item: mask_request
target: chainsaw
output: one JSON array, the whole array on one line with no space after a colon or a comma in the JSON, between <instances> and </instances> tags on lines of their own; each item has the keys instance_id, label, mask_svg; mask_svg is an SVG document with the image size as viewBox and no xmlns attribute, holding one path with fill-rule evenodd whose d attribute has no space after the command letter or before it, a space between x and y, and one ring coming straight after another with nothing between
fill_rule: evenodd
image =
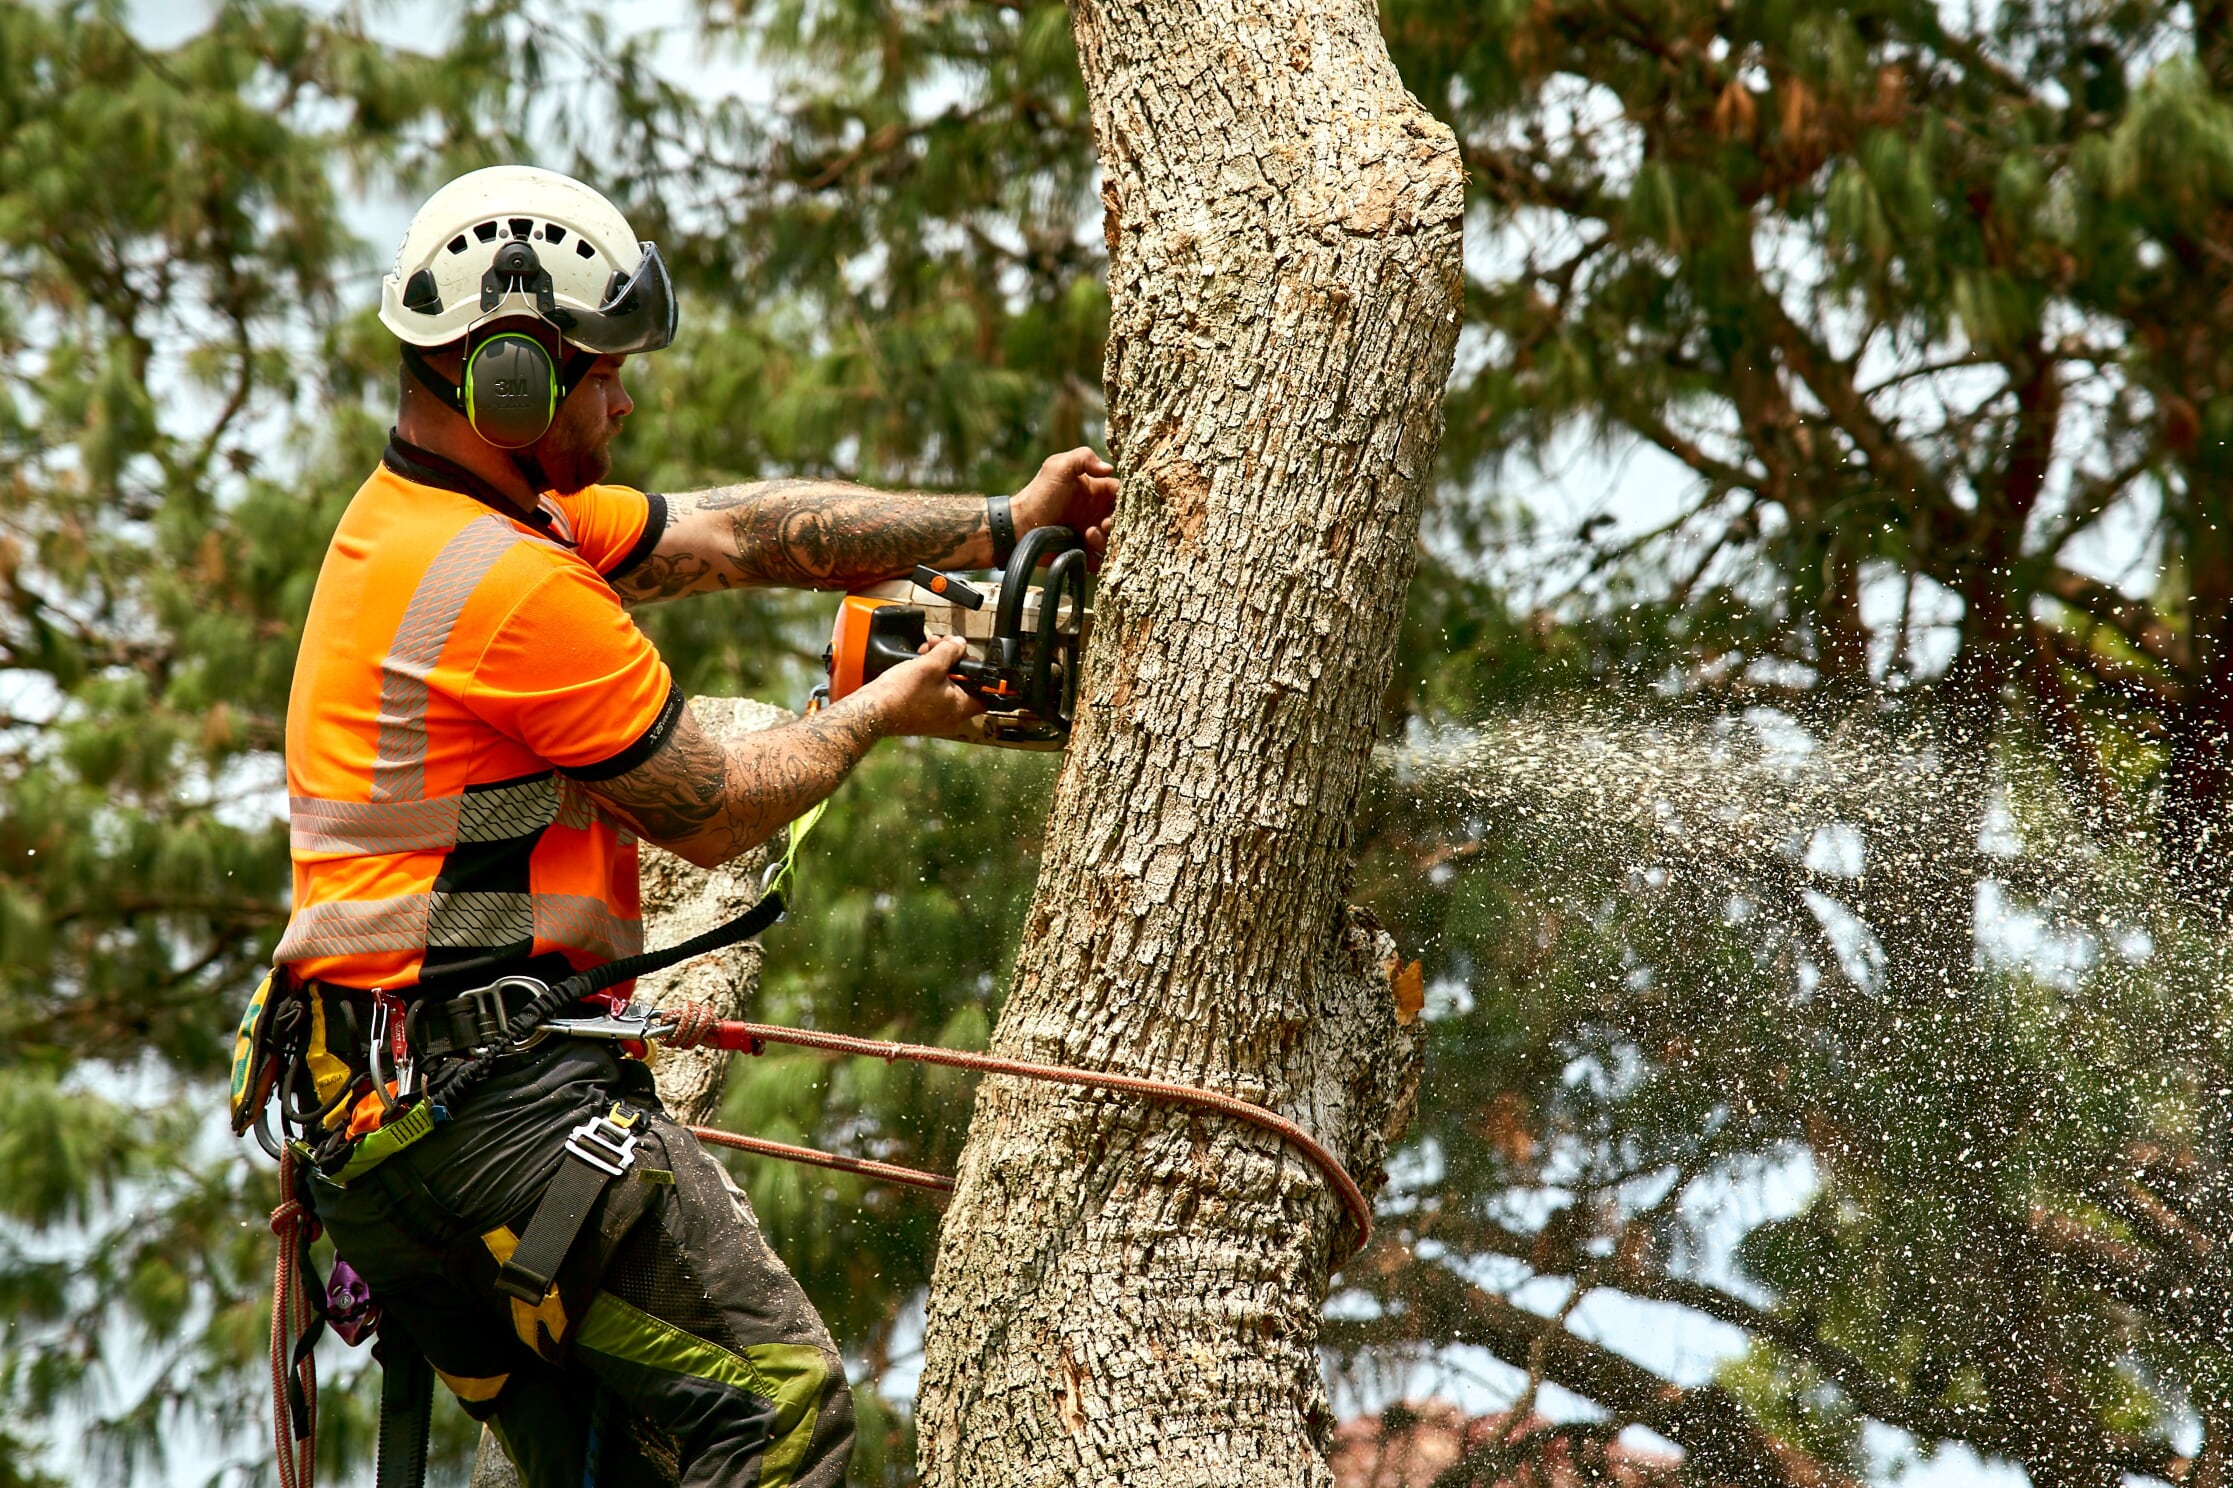
<instances>
[{"instance_id":1,"label":"chainsaw","mask_svg":"<svg viewBox=\"0 0 2233 1488\"><path fill-rule=\"evenodd\" d=\"M1084 545L1074 529L1042 526L1023 534L998 581L978 583L918 565L911 577L847 595L840 604L824 659L827 677L816 698L834 703L893 667L915 658L926 642L957 635L967 647L952 679L987 704L972 741L1019 749L1056 750L1066 744L1073 722L1083 641L1090 622Z\"/></svg>"}]
</instances>

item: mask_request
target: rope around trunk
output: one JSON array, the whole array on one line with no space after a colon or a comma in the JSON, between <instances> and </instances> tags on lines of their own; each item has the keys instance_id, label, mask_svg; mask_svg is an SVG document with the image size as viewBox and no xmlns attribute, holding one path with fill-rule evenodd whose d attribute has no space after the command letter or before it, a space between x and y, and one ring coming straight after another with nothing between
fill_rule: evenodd
<instances>
[{"instance_id":1,"label":"rope around trunk","mask_svg":"<svg viewBox=\"0 0 2233 1488\"><path fill-rule=\"evenodd\" d=\"M682 1048L707 1043L722 1049L758 1054L765 1043L785 1044L832 1053L945 1066L985 1073L1127 1093L1216 1113L1277 1134L1301 1152L1322 1174L1357 1231L1360 1251L1372 1234L1371 1208L1363 1192L1334 1155L1298 1124L1260 1105L1211 1090L1149 1078L1045 1064L990 1055L802 1029L710 1018L698 1004L687 1004L677 1030L698 1035L687 1043L670 1036L668 1046ZM952 1177L697 1126L689 1129L702 1141L785 1160L836 1169L935 1191L952 1191Z\"/></svg>"}]
</instances>

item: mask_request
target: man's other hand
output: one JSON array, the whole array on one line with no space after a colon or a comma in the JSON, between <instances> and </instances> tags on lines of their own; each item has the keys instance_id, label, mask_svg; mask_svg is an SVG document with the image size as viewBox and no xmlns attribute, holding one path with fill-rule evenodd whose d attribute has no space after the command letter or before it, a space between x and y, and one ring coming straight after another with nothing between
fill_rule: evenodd
<instances>
[{"instance_id":1,"label":"man's other hand","mask_svg":"<svg viewBox=\"0 0 2233 1488\"><path fill-rule=\"evenodd\" d=\"M949 674L962 659L965 649L961 639L950 636L926 645L920 657L895 667L868 683L857 694L876 711L879 732L886 736L961 738L970 734L972 721L986 711L983 703L952 680Z\"/></svg>"},{"instance_id":2,"label":"man's other hand","mask_svg":"<svg viewBox=\"0 0 2233 1488\"><path fill-rule=\"evenodd\" d=\"M1032 481L1012 498L1011 509L1018 537L1034 528L1052 525L1068 526L1080 533L1087 547L1090 564L1097 567L1106 550L1108 525L1119 491L1112 466L1090 447L1081 447L1048 458Z\"/></svg>"}]
</instances>

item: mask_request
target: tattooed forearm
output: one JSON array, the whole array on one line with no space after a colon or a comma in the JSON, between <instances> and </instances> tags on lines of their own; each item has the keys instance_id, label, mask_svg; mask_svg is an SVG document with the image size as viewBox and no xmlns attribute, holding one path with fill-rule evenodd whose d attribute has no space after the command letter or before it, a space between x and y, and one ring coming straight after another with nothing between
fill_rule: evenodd
<instances>
[{"instance_id":1,"label":"tattooed forearm","mask_svg":"<svg viewBox=\"0 0 2233 1488\"><path fill-rule=\"evenodd\" d=\"M635 604L733 586L758 585L821 589L851 589L906 575L917 564L951 568L985 566L992 559L982 497L880 492L839 482L792 480L733 486L669 498L669 527L652 556L615 583L623 598Z\"/></svg>"},{"instance_id":2,"label":"tattooed forearm","mask_svg":"<svg viewBox=\"0 0 2233 1488\"><path fill-rule=\"evenodd\" d=\"M706 733L687 707L666 743L643 765L616 778L583 785L645 838L704 868L717 866L758 845L836 788L882 732L874 705L864 699L848 699L801 720L723 745Z\"/></svg>"}]
</instances>

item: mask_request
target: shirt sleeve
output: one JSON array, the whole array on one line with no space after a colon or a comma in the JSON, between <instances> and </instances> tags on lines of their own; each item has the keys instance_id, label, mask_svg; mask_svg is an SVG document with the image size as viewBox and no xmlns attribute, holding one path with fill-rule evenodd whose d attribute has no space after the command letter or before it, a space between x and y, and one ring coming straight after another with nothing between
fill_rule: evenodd
<instances>
[{"instance_id":1,"label":"shirt sleeve","mask_svg":"<svg viewBox=\"0 0 2233 1488\"><path fill-rule=\"evenodd\" d=\"M463 701L481 718L562 770L597 779L618 772L598 769L616 759L649 757L680 716L680 700L668 666L623 609L610 588L583 564L563 560L528 590L493 634L466 689Z\"/></svg>"},{"instance_id":2,"label":"shirt sleeve","mask_svg":"<svg viewBox=\"0 0 2233 1488\"><path fill-rule=\"evenodd\" d=\"M619 485L595 485L573 494L554 498L564 511L576 550L601 576L616 578L643 561L656 546L666 527L667 505L662 496Z\"/></svg>"}]
</instances>

